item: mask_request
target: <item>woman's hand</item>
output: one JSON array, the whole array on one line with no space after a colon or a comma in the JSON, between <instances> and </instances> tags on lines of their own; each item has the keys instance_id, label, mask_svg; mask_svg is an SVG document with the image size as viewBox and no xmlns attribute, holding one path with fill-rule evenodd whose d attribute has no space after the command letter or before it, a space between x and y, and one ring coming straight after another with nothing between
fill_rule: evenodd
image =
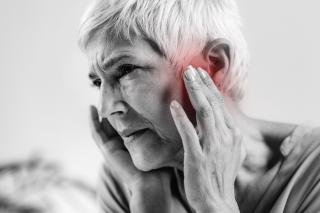
<instances>
[{"instance_id":1,"label":"woman's hand","mask_svg":"<svg viewBox=\"0 0 320 213\"><path fill-rule=\"evenodd\" d=\"M132 162L130 154L125 147L121 138L105 118L100 122L96 107L91 106L91 112L90 123L92 135L94 139L101 151L109 168L112 172L117 174L117 177L121 178L121 182L126 184L129 189L131 194L130 205L130 212L137 212L141 213L146 212L160 212L162 213L169 212L170 206L170 175L167 169L161 169L148 172L144 172L137 169Z\"/></svg>"},{"instance_id":2,"label":"woman's hand","mask_svg":"<svg viewBox=\"0 0 320 213\"><path fill-rule=\"evenodd\" d=\"M197 213L207 212L213 213L217 212L222 213L240 212L235 199L234 183L241 164L241 151L242 137L232 121L228 113L225 108L222 96L209 75L204 71L200 69L196 70L190 65L184 76L184 80L192 105L196 111L197 123L197 132L181 106L178 102L174 101L171 104L171 112L176 126L182 139L185 153L184 156L184 171L185 179L184 183L187 198L191 206L195 209Z\"/></svg>"}]
</instances>

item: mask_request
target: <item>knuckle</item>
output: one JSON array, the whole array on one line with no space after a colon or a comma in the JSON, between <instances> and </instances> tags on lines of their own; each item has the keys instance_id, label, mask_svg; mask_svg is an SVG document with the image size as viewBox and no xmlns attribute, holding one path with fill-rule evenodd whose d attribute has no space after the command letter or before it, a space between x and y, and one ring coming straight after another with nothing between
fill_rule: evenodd
<instances>
[{"instance_id":1,"label":"knuckle","mask_svg":"<svg viewBox=\"0 0 320 213\"><path fill-rule=\"evenodd\" d=\"M220 104L224 104L225 103L224 98L220 93L214 93L215 99L216 99L215 102Z\"/></svg>"},{"instance_id":2,"label":"knuckle","mask_svg":"<svg viewBox=\"0 0 320 213\"><path fill-rule=\"evenodd\" d=\"M190 132L190 128L186 126L185 125L185 129L183 126L183 130L182 134L180 134L182 139L188 146L189 148L190 144L191 143L196 143L194 142L198 140L198 138L196 134L195 136L191 130Z\"/></svg>"},{"instance_id":3,"label":"knuckle","mask_svg":"<svg viewBox=\"0 0 320 213\"><path fill-rule=\"evenodd\" d=\"M191 91L199 91L201 88L201 86L197 80L194 81L189 83L189 87Z\"/></svg>"},{"instance_id":4,"label":"knuckle","mask_svg":"<svg viewBox=\"0 0 320 213\"><path fill-rule=\"evenodd\" d=\"M224 102L224 97L220 94L219 93L218 98L219 102L222 104L224 104L225 100Z\"/></svg>"},{"instance_id":5,"label":"knuckle","mask_svg":"<svg viewBox=\"0 0 320 213\"><path fill-rule=\"evenodd\" d=\"M216 103L218 102L214 100L210 100L210 102L209 102L211 107L214 108L216 107L218 103Z\"/></svg>"},{"instance_id":6,"label":"knuckle","mask_svg":"<svg viewBox=\"0 0 320 213\"><path fill-rule=\"evenodd\" d=\"M207 106L201 106L197 111L198 116L201 118L207 118L211 116L212 112L213 112L211 107Z\"/></svg>"},{"instance_id":7,"label":"knuckle","mask_svg":"<svg viewBox=\"0 0 320 213\"><path fill-rule=\"evenodd\" d=\"M190 130L190 125L186 124L188 123L182 122L180 124L180 130L181 134L187 138L188 139L192 138L191 137L191 133L189 132L192 132L188 130Z\"/></svg>"},{"instance_id":8,"label":"knuckle","mask_svg":"<svg viewBox=\"0 0 320 213\"><path fill-rule=\"evenodd\" d=\"M212 85L212 81L211 78L210 78L207 76L203 78L203 83L208 87Z\"/></svg>"}]
</instances>

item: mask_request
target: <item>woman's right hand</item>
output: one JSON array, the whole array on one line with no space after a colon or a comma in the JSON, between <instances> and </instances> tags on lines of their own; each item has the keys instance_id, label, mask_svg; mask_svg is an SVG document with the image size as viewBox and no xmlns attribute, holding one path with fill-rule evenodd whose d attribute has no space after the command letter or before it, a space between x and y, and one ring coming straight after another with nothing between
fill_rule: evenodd
<instances>
[{"instance_id":1,"label":"woman's right hand","mask_svg":"<svg viewBox=\"0 0 320 213\"><path fill-rule=\"evenodd\" d=\"M91 106L90 111L90 123L92 135L99 148L101 151L111 170L116 173L118 177L120 177L122 182L126 184L129 189L131 194L130 207L131 212L154 212L158 211L164 213L170 211L170 202L171 198L170 184L170 175L168 169L160 169L147 172L141 171L136 168L133 163L130 155L123 143L122 139L112 127L106 118L103 118L101 122L100 121L96 107Z\"/></svg>"}]
</instances>

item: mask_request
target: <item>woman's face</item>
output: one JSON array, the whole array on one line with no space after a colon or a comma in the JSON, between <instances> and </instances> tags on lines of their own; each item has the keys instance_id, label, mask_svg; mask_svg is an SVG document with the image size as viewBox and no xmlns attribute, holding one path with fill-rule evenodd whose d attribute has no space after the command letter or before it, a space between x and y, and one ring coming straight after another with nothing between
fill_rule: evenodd
<instances>
[{"instance_id":1,"label":"woman's face","mask_svg":"<svg viewBox=\"0 0 320 213\"><path fill-rule=\"evenodd\" d=\"M136 167L142 170L147 170L159 168L165 166L170 166L176 163L178 153L181 153L182 147L182 143L171 116L169 106L171 101L175 99L182 102L183 94L183 87L181 82L176 76L176 72L171 64L152 47L147 41L137 39L131 44L122 41L114 42L107 45L103 42L98 41L94 42L89 46L88 55L91 59L91 65L92 69L89 75L94 85L98 87L100 95L99 113L102 118L107 118L110 123L123 140L125 146L128 150Z\"/></svg>"}]
</instances>

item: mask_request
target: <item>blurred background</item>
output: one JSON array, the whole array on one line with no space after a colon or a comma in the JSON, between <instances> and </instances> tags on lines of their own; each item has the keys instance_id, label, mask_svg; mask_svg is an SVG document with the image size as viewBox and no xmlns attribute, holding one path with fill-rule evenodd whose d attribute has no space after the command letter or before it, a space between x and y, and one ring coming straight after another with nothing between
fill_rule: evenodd
<instances>
[{"instance_id":1,"label":"blurred background","mask_svg":"<svg viewBox=\"0 0 320 213\"><path fill-rule=\"evenodd\" d=\"M29 162L24 168L42 168L42 161L54 162L66 176L75 178L94 188L102 158L91 137L88 126L88 106L97 102L97 92L90 85L86 75L88 71L86 58L77 47L77 32L80 18L90 0L54 0L0 0L0 134L0 166L16 163ZM251 62L247 95L242 104L245 112L259 118L278 121L320 125L320 85L319 55L320 45L319 12L319 2L308 0L303 1L281 0L257 1L239 0L238 4L244 21L244 29L251 55ZM3 182L2 186L8 186L8 182Z\"/></svg>"}]
</instances>

